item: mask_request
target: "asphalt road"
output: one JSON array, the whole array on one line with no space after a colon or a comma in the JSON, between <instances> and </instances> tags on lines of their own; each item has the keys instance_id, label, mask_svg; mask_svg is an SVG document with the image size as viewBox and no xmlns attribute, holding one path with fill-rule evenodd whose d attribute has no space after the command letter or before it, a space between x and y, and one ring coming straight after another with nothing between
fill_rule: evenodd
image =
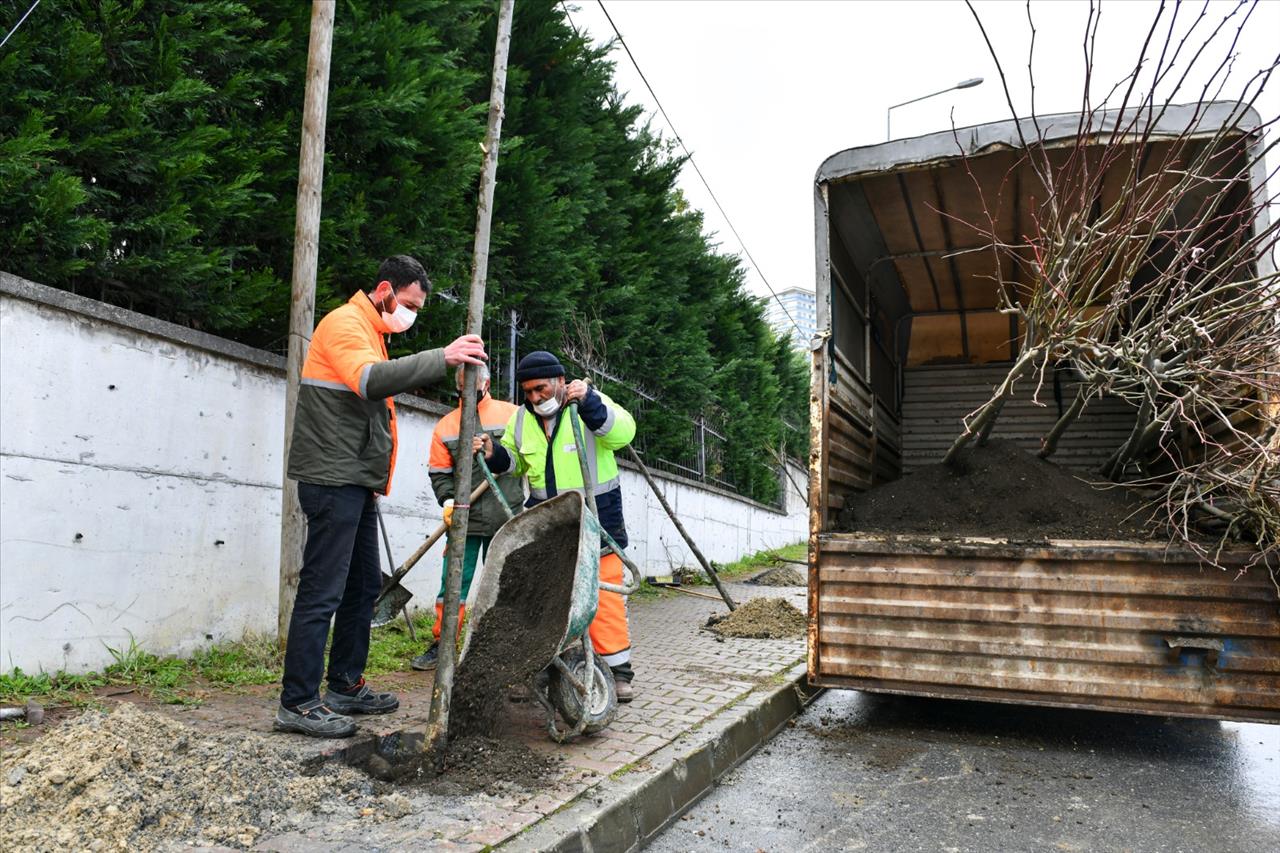
<instances>
[{"instance_id":1,"label":"asphalt road","mask_svg":"<svg viewBox=\"0 0 1280 853\"><path fill-rule=\"evenodd\" d=\"M1280 851L1280 726L1245 724L873 695L831 690L649 846L650 851L934 851L1046 850L1065 851Z\"/></svg>"}]
</instances>

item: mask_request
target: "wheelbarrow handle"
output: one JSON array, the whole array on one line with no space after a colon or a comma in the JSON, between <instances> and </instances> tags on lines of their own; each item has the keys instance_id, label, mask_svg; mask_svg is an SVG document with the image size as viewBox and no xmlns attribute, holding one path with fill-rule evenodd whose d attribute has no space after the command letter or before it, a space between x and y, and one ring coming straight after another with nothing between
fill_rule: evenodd
<instances>
[{"instance_id":1,"label":"wheelbarrow handle","mask_svg":"<svg viewBox=\"0 0 1280 853\"><path fill-rule=\"evenodd\" d=\"M614 584L601 581L599 585L600 589L625 595L630 595L638 591L642 584L642 576L640 571L608 532L601 526L601 533L607 544L620 558L631 577L622 584Z\"/></svg>"},{"instance_id":2,"label":"wheelbarrow handle","mask_svg":"<svg viewBox=\"0 0 1280 853\"><path fill-rule=\"evenodd\" d=\"M514 517L515 513L502 491L486 461L483 452L476 453L476 459L484 476L487 485L491 488L494 495L497 499L509 520Z\"/></svg>"}]
</instances>

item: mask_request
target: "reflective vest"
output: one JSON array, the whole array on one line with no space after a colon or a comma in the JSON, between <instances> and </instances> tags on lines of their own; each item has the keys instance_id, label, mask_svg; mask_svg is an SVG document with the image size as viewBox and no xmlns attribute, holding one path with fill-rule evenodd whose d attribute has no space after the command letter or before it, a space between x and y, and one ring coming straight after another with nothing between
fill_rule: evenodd
<instances>
[{"instance_id":1,"label":"reflective vest","mask_svg":"<svg viewBox=\"0 0 1280 853\"><path fill-rule=\"evenodd\" d=\"M513 457L514 473L528 477L530 494L525 506L533 506L564 491L583 491L584 484L573 431L567 408L562 408L552 419L543 421L527 404L518 409L512 417L502 438L502 444ZM587 462L595 492L600 522L621 546L625 547L627 541L622 509L619 472L614 452L628 445L635 436L636 426L633 416L605 395L593 389L606 409L605 421L594 431L582 422Z\"/></svg>"}]
</instances>

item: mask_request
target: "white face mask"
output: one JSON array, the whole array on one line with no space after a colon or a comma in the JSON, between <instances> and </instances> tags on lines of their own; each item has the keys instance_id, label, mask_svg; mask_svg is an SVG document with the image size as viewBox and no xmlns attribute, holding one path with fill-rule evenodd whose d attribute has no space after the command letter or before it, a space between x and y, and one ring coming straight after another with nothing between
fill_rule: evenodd
<instances>
[{"instance_id":1,"label":"white face mask","mask_svg":"<svg viewBox=\"0 0 1280 853\"><path fill-rule=\"evenodd\" d=\"M396 310L392 313L381 311L381 317L386 327L390 333L402 333L409 329L413 324L416 318L416 313L402 305L397 304Z\"/></svg>"},{"instance_id":2,"label":"white face mask","mask_svg":"<svg viewBox=\"0 0 1280 853\"><path fill-rule=\"evenodd\" d=\"M560 408L560 402L556 397L552 396L533 406L534 410L539 416L545 417L549 417L555 414Z\"/></svg>"}]
</instances>

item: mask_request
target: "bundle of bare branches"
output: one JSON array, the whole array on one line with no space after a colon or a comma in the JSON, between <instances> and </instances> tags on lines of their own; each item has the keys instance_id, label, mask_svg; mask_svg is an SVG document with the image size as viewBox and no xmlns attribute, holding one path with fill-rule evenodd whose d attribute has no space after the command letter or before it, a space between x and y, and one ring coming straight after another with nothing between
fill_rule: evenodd
<instances>
[{"instance_id":1,"label":"bundle of bare branches","mask_svg":"<svg viewBox=\"0 0 1280 853\"><path fill-rule=\"evenodd\" d=\"M1137 413L1134 429L1098 472L1107 479L1150 487L1157 521L1211 564L1222 547L1250 546L1275 575L1280 555L1280 285L1274 258L1280 223L1269 222L1266 155L1276 144L1265 139L1280 117L1259 118L1255 105L1280 63L1280 56L1245 79L1233 79L1234 48L1250 21L1253 5L1240 3L1214 25L1205 6L1194 20L1179 20L1182 6L1160 7L1129 75L1096 106L1090 102L1089 83L1100 12L1091 5L1084 43L1085 94L1075 134L1049 133L1034 112L1034 22L1027 66L1032 95L1032 116L1015 121L1022 147L1017 169L1031 175L1034 230L1011 243L997 236L996 217L1004 198L982 198L988 221L963 223L984 234L998 270L1014 270L1010 281L997 272L1002 311L1018 317L1020 336L1019 356L990 399L968 416L946 459L952 462L970 441L985 442L1017 382L1042 386L1051 371L1066 367L1079 375L1079 393L1043 441L1041 456L1046 457L1091 401L1108 394L1131 401ZM1172 106L1192 77L1207 78L1190 105ZM1012 112L1013 98L996 49L987 39ZM1230 81L1239 99L1219 102ZM1211 59L1220 43L1230 43L1220 59Z\"/></svg>"}]
</instances>

